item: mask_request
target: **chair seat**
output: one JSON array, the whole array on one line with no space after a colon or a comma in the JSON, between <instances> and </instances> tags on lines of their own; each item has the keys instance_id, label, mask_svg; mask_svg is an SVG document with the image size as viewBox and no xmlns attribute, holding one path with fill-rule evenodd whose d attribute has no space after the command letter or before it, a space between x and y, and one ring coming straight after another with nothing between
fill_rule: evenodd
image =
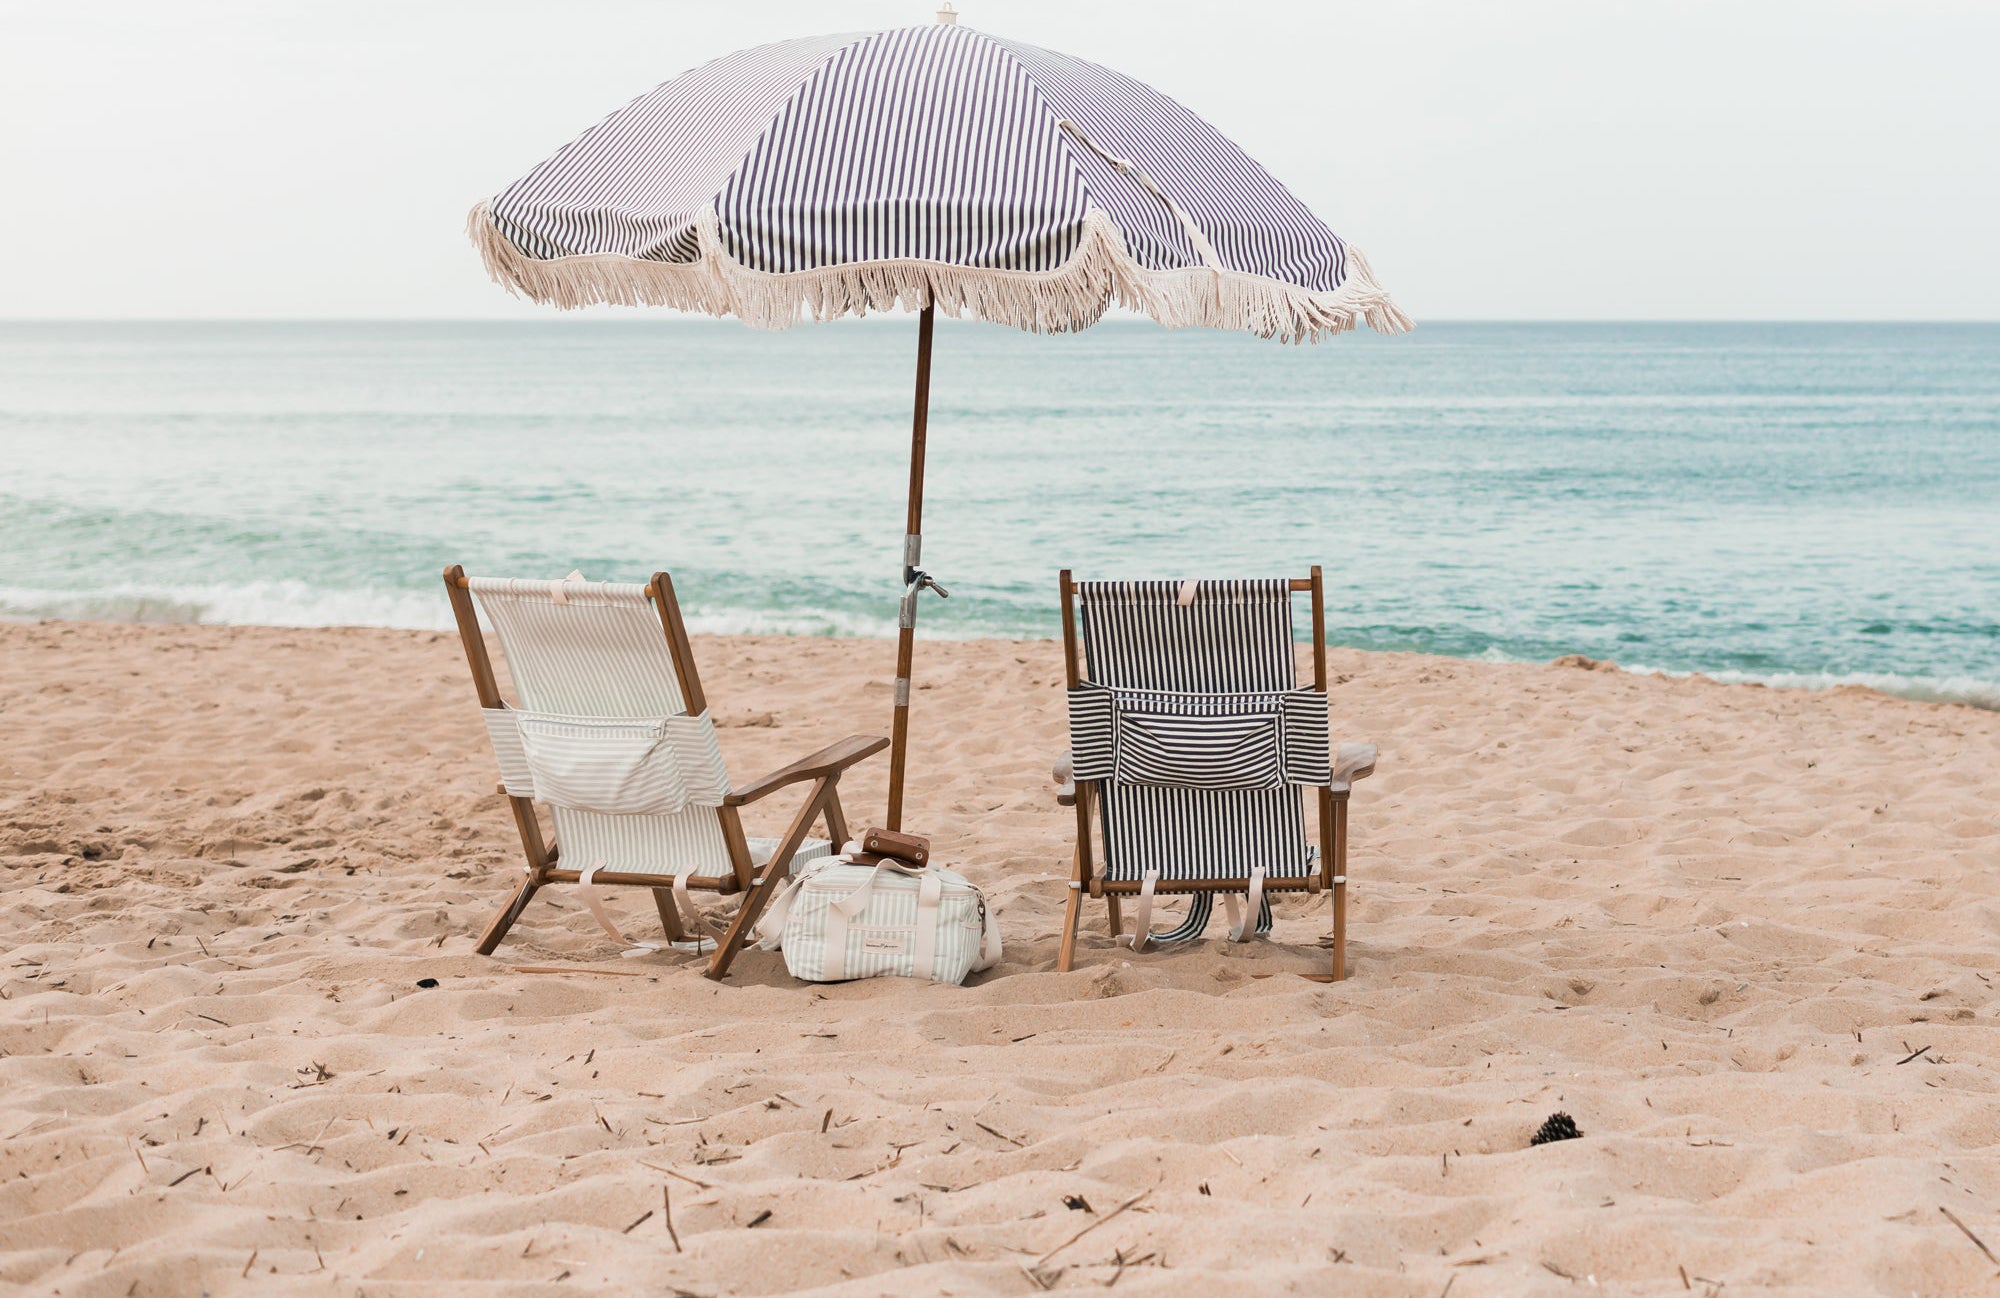
<instances>
[{"instance_id":1,"label":"chair seat","mask_svg":"<svg viewBox=\"0 0 2000 1298\"><path fill-rule=\"evenodd\" d=\"M789 871L795 875L806 862L832 855L832 846L828 840L807 837L792 859ZM751 837L747 841L753 865L761 867L769 861L773 853L780 845L780 839Z\"/></svg>"}]
</instances>

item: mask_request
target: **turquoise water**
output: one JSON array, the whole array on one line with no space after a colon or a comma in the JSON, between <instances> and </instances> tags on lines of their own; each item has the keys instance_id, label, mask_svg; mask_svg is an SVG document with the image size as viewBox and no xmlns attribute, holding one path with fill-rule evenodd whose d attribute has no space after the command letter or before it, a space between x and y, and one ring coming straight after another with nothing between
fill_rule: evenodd
<instances>
[{"instance_id":1,"label":"turquoise water","mask_svg":"<svg viewBox=\"0 0 2000 1298\"><path fill-rule=\"evenodd\" d=\"M1056 339L941 321L935 367L925 563L954 593L924 607L927 634L1053 635L1055 573L1175 576L1328 571L1333 638L1348 645L1534 661L1577 652L1631 666L1808 684L1861 679L1908 693L2000 705L2000 325L1432 324L1403 339L1351 336L1313 348L1122 321ZM445 626L438 570L454 560L477 572L637 579L670 568L698 629L880 635L894 630L915 329L907 318L756 333L730 322L638 317L515 323L0 324L0 616Z\"/></svg>"}]
</instances>

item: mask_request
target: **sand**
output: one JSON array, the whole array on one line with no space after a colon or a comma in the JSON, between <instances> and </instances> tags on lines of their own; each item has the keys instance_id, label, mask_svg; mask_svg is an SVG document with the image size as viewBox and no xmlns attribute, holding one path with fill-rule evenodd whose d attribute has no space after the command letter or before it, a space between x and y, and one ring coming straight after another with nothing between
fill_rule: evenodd
<instances>
[{"instance_id":1,"label":"sand","mask_svg":"<svg viewBox=\"0 0 2000 1298\"><path fill-rule=\"evenodd\" d=\"M1007 957L966 989L888 980L815 988L789 981L776 955L751 952L719 986L673 955L622 958L570 895L544 892L493 960L470 949L521 868L457 644L432 633L54 624L0 627L0 1291L86 1295L277 1293L1013 1294L1114 1285L1122 1293L1974 1295L2000 1288L1999 1243L2000 714L1850 691L1810 694L1591 670L1335 651L1337 733L1382 745L1381 769L1353 798L1352 980L1329 986L1289 975L1320 966L1326 904L1284 903L1274 943L1134 956L1112 946L1094 909L1074 973L1052 973L1071 822L1050 796L1047 761L1063 740L1058 650L1048 642L925 645L911 821L998 902ZM737 777L888 720L886 643L703 638L696 645ZM1528 1136L1554 1110L1573 1114L1585 1137L1531 1149ZM877 758L851 784L857 820L880 806L885 763ZM611 900L634 930L648 927L646 896Z\"/></svg>"}]
</instances>

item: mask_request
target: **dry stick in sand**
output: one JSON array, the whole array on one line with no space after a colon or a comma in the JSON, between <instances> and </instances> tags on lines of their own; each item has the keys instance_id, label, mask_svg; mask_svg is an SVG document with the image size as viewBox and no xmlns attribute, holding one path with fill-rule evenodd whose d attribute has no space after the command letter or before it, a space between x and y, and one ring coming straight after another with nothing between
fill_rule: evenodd
<instances>
[{"instance_id":1,"label":"dry stick in sand","mask_svg":"<svg viewBox=\"0 0 2000 1298\"><path fill-rule=\"evenodd\" d=\"M665 1226L673 1243L676 1253L680 1253L684 1251L673 1223L671 1213L670 1186L663 1184L663 1214L665 1221Z\"/></svg>"},{"instance_id":2,"label":"dry stick in sand","mask_svg":"<svg viewBox=\"0 0 2000 1298\"><path fill-rule=\"evenodd\" d=\"M541 974L597 974L607 976L617 976L650 978L656 975L648 971L603 969L579 966L575 967L514 966L513 971L518 973Z\"/></svg>"},{"instance_id":3,"label":"dry stick in sand","mask_svg":"<svg viewBox=\"0 0 2000 1298\"><path fill-rule=\"evenodd\" d=\"M1151 1193L1148 1189L1121 1204L1097 1220L1085 1226L1063 1242L1037 1259L1031 1269L1038 1269L1047 1263L1050 1259L1094 1230L1118 1216L1138 1203Z\"/></svg>"},{"instance_id":4,"label":"dry stick in sand","mask_svg":"<svg viewBox=\"0 0 2000 1298\"><path fill-rule=\"evenodd\" d=\"M713 1188L711 1184L671 1169L636 1159L640 1165L680 1179L703 1189Z\"/></svg>"},{"instance_id":5,"label":"dry stick in sand","mask_svg":"<svg viewBox=\"0 0 2000 1298\"><path fill-rule=\"evenodd\" d=\"M1976 1234L1961 1220L1947 1208L1940 1205L1939 1211L1953 1224L1992 1262L2000 1265L2000 1260Z\"/></svg>"}]
</instances>

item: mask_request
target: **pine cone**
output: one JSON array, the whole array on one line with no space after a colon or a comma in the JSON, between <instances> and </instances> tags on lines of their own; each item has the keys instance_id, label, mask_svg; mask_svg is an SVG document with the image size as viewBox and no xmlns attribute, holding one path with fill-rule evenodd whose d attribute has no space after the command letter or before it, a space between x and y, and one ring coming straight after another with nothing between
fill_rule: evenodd
<instances>
[{"instance_id":1,"label":"pine cone","mask_svg":"<svg viewBox=\"0 0 2000 1298\"><path fill-rule=\"evenodd\" d=\"M1571 1116L1560 1111L1553 1114L1543 1122L1530 1141L1531 1146L1580 1137L1583 1133L1579 1130Z\"/></svg>"}]
</instances>

